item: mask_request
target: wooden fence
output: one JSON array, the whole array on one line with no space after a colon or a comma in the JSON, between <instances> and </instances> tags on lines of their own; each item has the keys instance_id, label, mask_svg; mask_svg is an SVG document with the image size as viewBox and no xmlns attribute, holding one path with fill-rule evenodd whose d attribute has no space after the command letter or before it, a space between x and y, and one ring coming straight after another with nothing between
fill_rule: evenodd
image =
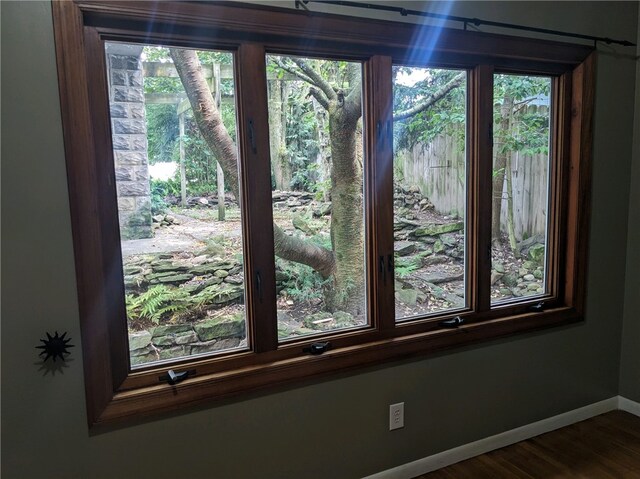
<instances>
[{"instance_id":1,"label":"wooden fence","mask_svg":"<svg viewBox=\"0 0 640 479\"><path fill-rule=\"evenodd\" d=\"M443 135L438 137L430 145L417 144L411 150L398 152L395 159L396 169L402 178L401 182L405 187L418 186L422 194L432 202L439 213L463 217L465 209L466 176L465 153L458 148L453 137ZM525 155L514 152L511 158L515 234L518 241L536 234L544 234L546 229L548 201L548 154ZM503 230L506 231L507 209L506 181L502 194L502 208L501 219Z\"/></svg>"}]
</instances>

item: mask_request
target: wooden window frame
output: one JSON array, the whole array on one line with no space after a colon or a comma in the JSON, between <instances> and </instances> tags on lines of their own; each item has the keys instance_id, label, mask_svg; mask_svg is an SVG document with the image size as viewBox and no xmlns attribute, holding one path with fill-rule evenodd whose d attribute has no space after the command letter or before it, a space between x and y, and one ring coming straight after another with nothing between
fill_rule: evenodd
<instances>
[{"instance_id":1,"label":"wooden window frame","mask_svg":"<svg viewBox=\"0 0 640 479\"><path fill-rule=\"evenodd\" d=\"M592 128L595 58L592 48L555 42L357 18L233 3L135 2L64 0L52 3L80 312L88 419L90 427L178 409L193 404L393 360L414 357L485 340L581 320L584 316L589 219ZM410 54L429 53L429 65L467 69L469 170L467 192L468 309L396 323L394 316L393 281L386 281L375 267L367 268L370 325L364 328L330 333L332 348L318 357L301 352L317 337L277 343L275 302L257 298L255 276L260 271L263 296L276 298L271 234L251 235L250 231L271 231L271 209L260 206L271 203L270 185L260 179L269 173L268 120L266 100L265 52L323 55L363 61L363 103L364 147L370 173L364 180L370 194L366 198L368 264L393 254L393 195L391 161L391 64L409 62ZM245 268L248 333L252 350L192 358L130 370L124 297L103 43L112 40L170 44L188 47L228 48L236 52L238 146L243 163L241 178L245 211ZM551 75L553 104L550 189L549 276L543 312L529 309L540 297L502 305L490 305L490 203L493 111L493 72ZM174 386L159 381L169 368L194 370L197 374ZM455 329L443 329L438 322L456 315L465 319L465 324ZM251 148L246 129L248 118L253 121L259 148ZM411 43L420 30L421 45ZM429 52L420 46L432 43Z\"/></svg>"}]
</instances>

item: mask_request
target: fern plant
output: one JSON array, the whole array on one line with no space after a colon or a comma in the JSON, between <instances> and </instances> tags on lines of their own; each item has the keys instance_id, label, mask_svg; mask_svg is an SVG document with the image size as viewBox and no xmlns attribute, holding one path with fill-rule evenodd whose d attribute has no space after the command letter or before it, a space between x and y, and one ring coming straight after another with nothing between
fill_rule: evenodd
<instances>
[{"instance_id":1,"label":"fern plant","mask_svg":"<svg viewBox=\"0 0 640 479\"><path fill-rule=\"evenodd\" d=\"M190 297L188 292L179 288L170 288L164 285L157 285L150 288L146 291L138 296L130 295L126 295L125 299L127 312L130 321L149 320L155 324L159 324L160 320L166 317L174 317L186 312L189 308L190 304Z\"/></svg>"},{"instance_id":2,"label":"fern plant","mask_svg":"<svg viewBox=\"0 0 640 479\"><path fill-rule=\"evenodd\" d=\"M191 303L193 307L201 310L213 304L218 304L230 301L239 297L242 293L238 291L238 289L224 283L221 284L213 285L206 287L200 292L191 298Z\"/></svg>"},{"instance_id":3,"label":"fern plant","mask_svg":"<svg viewBox=\"0 0 640 479\"><path fill-rule=\"evenodd\" d=\"M394 265L395 269L395 273L397 277L404 278L408 276L412 273L419 269L422 265L422 259L420 256L414 257L402 257L396 256Z\"/></svg>"},{"instance_id":4,"label":"fern plant","mask_svg":"<svg viewBox=\"0 0 640 479\"><path fill-rule=\"evenodd\" d=\"M182 288L169 287L165 285L156 285L137 296L130 294L126 295L125 299L128 318L131 322L150 321L157 325L162 321L171 320L196 314L200 314L208 308L230 302L242 296L242 290L227 284L223 283L209 286L194 295Z\"/></svg>"},{"instance_id":5,"label":"fern plant","mask_svg":"<svg viewBox=\"0 0 640 479\"><path fill-rule=\"evenodd\" d=\"M296 263L284 261L277 261L279 268L288 278L284 283L284 290L289 298L295 301L307 301L321 300L323 297L323 288L332 280L328 279L324 279L316 272L308 266Z\"/></svg>"}]
</instances>

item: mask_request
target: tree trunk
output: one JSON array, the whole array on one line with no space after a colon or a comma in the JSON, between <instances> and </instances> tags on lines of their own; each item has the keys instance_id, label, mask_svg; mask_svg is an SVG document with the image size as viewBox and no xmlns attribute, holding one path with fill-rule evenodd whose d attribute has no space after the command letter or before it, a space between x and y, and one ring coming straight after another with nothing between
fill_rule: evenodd
<instances>
[{"instance_id":1,"label":"tree trunk","mask_svg":"<svg viewBox=\"0 0 640 479\"><path fill-rule=\"evenodd\" d=\"M507 155L507 160L505 166L505 184L507 200L507 228L509 244L512 251L517 258L519 256L516 245L513 204L513 192L512 169L512 155L510 150ZM510 135L512 134L514 127L513 107L509 112L509 118L508 131Z\"/></svg>"},{"instance_id":2,"label":"tree trunk","mask_svg":"<svg viewBox=\"0 0 640 479\"><path fill-rule=\"evenodd\" d=\"M512 251L517 258L519 255L517 249L514 220L513 203L512 169L511 153L507 156L506 169L506 178L507 210L507 227L509 244Z\"/></svg>"},{"instance_id":3,"label":"tree trunk","mask_svg":"<svg viewBox=\"0 0 640 479\"><path fill-rule=\"evenodd\" d=\"M186 179L185 154L184 142L185 132L185 128L184 113L179 115L179 146L180 168L180 177L181 199L181 206L186 208L187 204Z\"/></svg>"},{"instance_id":4,"label":"tree trunk","mask_svg":"<svg viewBox=\"0 0 640 479\"><path fill-rule=\"evenodd\" d=\"M311 267L316 271L325 279L329 278L335 271L336 263L332 252L313 243L301 240L293 236L289 236L280 228L274 224L274 241L276 254L281 258L286 260L304 264Z\"/></svg>"},{"instance_id":5,"label":"tree trunk","mask_svg":"<svg viewBox=\"0 0 640 479\"><path fill-rule=\"evenodd\" d=\"M236 199L239 200L238 159L236 146L225 128L220 114L205 78L199 61L194 51L183 49L169 49L184 88L191 105L195 120L204 139L222 166Z\"/></svg>"},{"instance_id":6,"label":"tree trunk","mask_svg":"<svg viewBox=\"0 0 640 479\"><path fill-rule=\"evenodd\" d=\"M513 108L513 99L510 95L505 95L500 110L499 130L494 134L495 160L493 170L492 193L492 240L495 244L501 242L501 214L507 159L509 152L506 144L506 140L509 130L509 122L510 114Z\"/></svg>"},{"instance_id":7,"label":"tree trunk","mask_svg":"<svg viewBox=\"0 0 640 479\"><path fill-rule=\"evenodd\" d=\"M291 177L291 170L286 153L286 108L283 104L283 93L282 95L283 84L283 80L268 80L269 96L269 122L270 144L271 163L274 177L275 187L278 190L286 190L290 189Z\"/></svg>"},{"instance_id":8,"label":"tree trunk","mask_svg":"<svg viewBox=\"0 0 640 479\"><path fill-rule=\"evenodd\" d=\"M331 175L331 196L332 200L331 231L332 246L336 260L336 265L332 283L325 297L329 310L343 310L355 315L363 314L365 284L364 271L364 238L362 145L361 130L358 126L361 113L360 104L340 96L336 100L332 100L329 105L329 120L332 164ZM361 88L358 83L354 88Z\"/></svg>"},{"instance_id":9,"label":"tree trunk","mask_svg":"<svg viewBox=\"0 0 640 479\"><path fill-rule=\"evenodd\" d=\"M218 221L225 221L225 215L226 217L225 208L225 188L224 173L221 166L220 162L216 161L216 172L217 188L218 212Z\"/></svg>"},{"instance_id":10,"label":"tree trunk","mask_svg":"<svg viewBox=\"0 0 640 479\"><path fill-rule=\"evenodd\" d=\"M218 221L224 221L226 216L225 205L225 188L224 173L219 161L215 159L217 187L216 185L218 204ZM212 65L213 74L211 81L212 83L213 91L215 91L215 104L219 112L221 105L221 72L219 62Z\"/></svg>"},{"instance_id":11,"label":"tree trunk","mask_svg":"<svg viewBox=\"0 0 640 479\"><path fill-rule=\"evenodd\" d=\"M318 127L318 135L319 153L316 162L319 174L318 179L318 183L322 185L322 199L326 202L330 200L329 190L326 186L326 182L330 179L326 176L326 172L330 172L331 158L331 143L327 133L328 129L326 123L327 111L313 98L311 99Z\"/></svg>"},{"instance_id":12,"label":"tree trunk","mask_svg":"<svg viewBox=\"0 0 640 479\"><path fill-rule=\"evenodd\" d=\"M342 310L357 315L364 314L365 297L364 216L362 129L361 123L362 105L360 70L355 64L349 73L349 93L336 90L300 61L296 65L321 89L325 96L317 89L313 95L327 110L329 115L329 135L331 155L331 199L332 203L331 226L332 251L297 238L288 236L274 224L275 254L284 259L308 265L330 281L325 293L326 306L331 310ZM234 194L238 197L238 160L235 146L222 124L220 115L205 81L195 51L171 49L171 54L193 109L195 118L205 140L220 160L223 169L230 179ZM406 113L405 117L428 107L458 85L461 80L456 78L439 94L429 98L424 107L417 107ZM503 166L499 194L501 194L505 171Z\"/></svg>"}]
</instances>

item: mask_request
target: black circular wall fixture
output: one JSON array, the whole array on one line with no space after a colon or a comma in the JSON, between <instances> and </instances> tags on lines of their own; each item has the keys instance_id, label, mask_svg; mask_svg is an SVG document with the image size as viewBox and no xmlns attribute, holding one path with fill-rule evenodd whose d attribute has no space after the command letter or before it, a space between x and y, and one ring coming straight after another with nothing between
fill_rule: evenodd
<instances>
[{"instance_id":1,"label":"black circular wall fixture","mask_svg":"<svg viewBox=\"0 0 640 479\"><path fill-rule=\"evenodd\" d=\"M47 331L46 333L47 339L39 339L44 344L36 347L36 349L43 349L39 354L41 356L45 355L43 361L47 361L52 356L54 363L58 356L63 362L65 359L65 355L70 353L67 348L76 347L72 344L68 344L71 340L71 338L65 339L67 332L64 332L60 337L57 331L53 337Z\"/></svg>"}]
</instances>

